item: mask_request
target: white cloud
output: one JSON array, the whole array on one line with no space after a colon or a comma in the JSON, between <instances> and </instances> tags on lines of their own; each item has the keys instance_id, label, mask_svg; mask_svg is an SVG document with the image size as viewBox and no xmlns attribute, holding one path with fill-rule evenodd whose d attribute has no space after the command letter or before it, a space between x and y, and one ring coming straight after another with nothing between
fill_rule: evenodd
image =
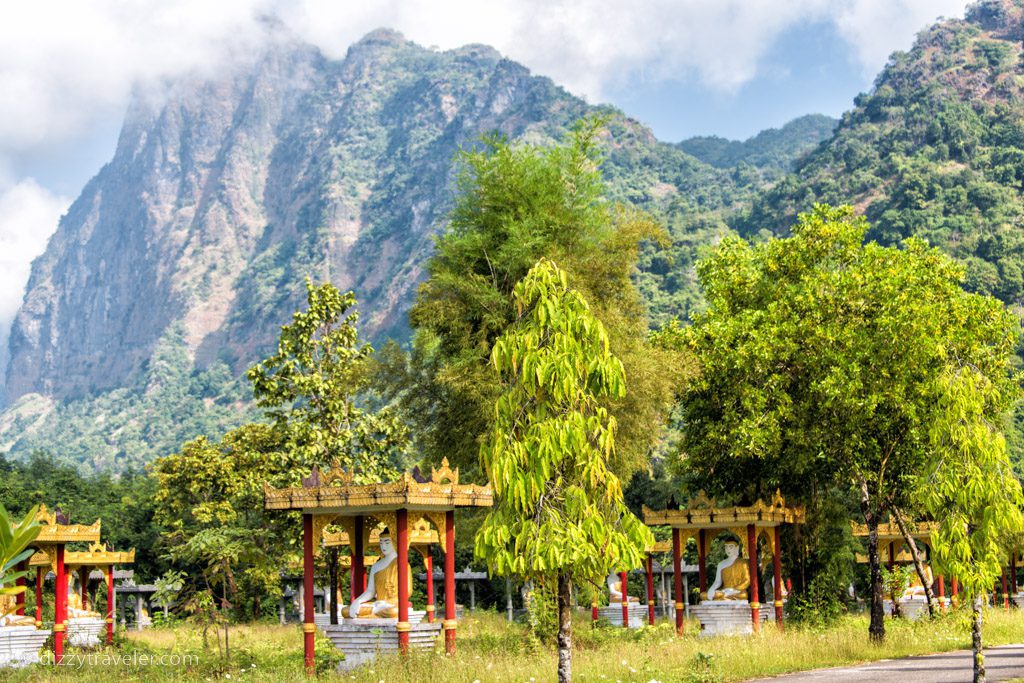
<instances>
[{"instance_id":1,"label":"white cloud","mask_svg":"<svg viewBox=\"0 0 1024 683\"><path fill-rule=\"evenodd\" d=\"M641 74L648 82L679 76L695 78L724 90L736 89L757 75L761 59L785 30L802 21L833 22L869 74L875 72L893 49L908 47L916 31L940 14L959 15L967 0L636 0L630 3L613 0L386 0L375 2L339 2L335 0L139 0L128 3L118 0L65 1L12 3L5 10L0 33L0 154L73 138L98 118L123 107L134 83L219 65L231 54L251 54L263 34L258 17L274 14L302 37L339 57L351 42L375 27L394 27L421 44L450 48L468 43L486 43L575 91L598 100L609 86Z\"/></svg>"},{"instance_id":2,"label":"white cloud","mask_svg":"<svg viewBox=\"0 0 1024 683\"><path fill-rule=\"evenodd\" d=\"M21 303L25 285L28 279L31 260L42 253L47 241L54 231L60 217L71 203L68 197L55 196L31 178L6 186L0 181L0 340L6 340L10 324Z\"/></svg>"},{"instance_id":3,"label":"white cloud","mask_svg":"<svg viewBox=\"0 0 1024 683\"><path fill-rule=\"evenodd\" d=\"M871 78L878 72L893 51L909 49L917 32L931 24L940 16L951 17L962 16L967 3L963 0L858 0L841 7L834 20L839 32L853 47L866 76Z\"/></svg>"}]
</instances>

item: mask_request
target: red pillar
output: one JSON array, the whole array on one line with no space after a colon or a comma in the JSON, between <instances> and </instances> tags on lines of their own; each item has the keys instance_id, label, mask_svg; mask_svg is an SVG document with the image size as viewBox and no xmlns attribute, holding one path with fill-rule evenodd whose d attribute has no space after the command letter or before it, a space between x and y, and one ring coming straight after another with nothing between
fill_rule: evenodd
<instances>
[{"instance_id":1,"label":"red pillar","mask_svg":"<svg viewBox=\"0 0 1024 683\"><path fill-rule=\"evenodd\" d=\"M114 586L114 567L111 565L107 574L107 615L106 619L107 635L107 645L112 644L114 631L114 599L115 595Z\"/></svg>"},{"instance_id":2,"label":"red pillar","mask_svg":"<svg viewBox=\"0 0 1024 683\"><path fill-rule=\"evenodd\" d=\"M44 571L43 567L38 567L37 569L35 593L36 599L36 613L35 617L36 621L36 627L41 629L42 623L42 601L43 593Z\"/></svg>"},{"instance_id":3,"label":"red pillar","mask_svg":"<svg viewBox=\"0 0 1024 683\"><path fill-rule=\"evenodd\" d=\"M1001 580L1003 599L1004 609L1008 611L1009 609L1009 595L1007 591L1007 575L1005 569L1002 571Z\"/></svg>"},{"instance_id":4,"label":"red pillar","mask_svg":"<svg viewBox=\"0 0 1024 683\"><path fill-rule=\"evenodd\" d=\"M365 573L364 560L365 550L363 546L364 528L364 518L361 514L354 517L354 536L351 540L350 547L352 555L350 577L350 603L364 591Z\"/></svg>"},{"instance_id":5,"label":"red pillar","mask_svg":"<svg viewBox=\"0 0 1024 683\"><path fill-rule=\"evenodd\" d=\"M396 626L400 651L404 654L408 654L409 644L409 632L411 628L409 621L409 581L407 509L398 509L396 513L396 535L398 570L398 622Z\"/></svg>"},{"instance_id":6,"label":"red pillar","mask_svg":"<svg viewBox=\"0 0 1024 683\"><path fill-rule=\"evenodd\" d=\"M675 619L677 635L682 636L684 632L684 620L685 614L684 609L681 566L681 545L680 530L674 527L672 531L673 553L675 611Z\"/></svg>"},{"instance_id":7,"label":"red pillar","mask_svg":"<svg viewBox=\"0 0 1024 683\"><path fill-rule=\"evenodd\" d=\"M24 589L16 595L16 614L19 616L24 616L26 595ZM26 561L21 561L16 567L17 572L21 573L26 571ZM26 580L23 575L16 580L16 586L24 588L26 585Z\"/></svg>"},{"instance_id":8,"label":"red pillar","mask_svg":"<svg viewBox=\"0 0 1024 683\"><path fill-rule=\"evenodd\" d=\"M426 615L429 623L435 622L435 597L433 567L433 561L428 549L428 553L425 558L425 565L427 578L426 593L427 600Z\"/></svg>"},{"instance_id":9,"label":"red pillar","mask_svg":"<svg viewBox=\"0 0 1024 683\"><path fill-rule=\"evenodd\" d=\"M958 581L956 577L952 577L951 580L951 602L954 607L957 607L959 603L958 596Z\"/></svg>"},{"instance_id":10,"label":"red pillar","mask_svg":"<svg viewBox=\"0 0 1024 683\"><path fill-rule=\"evenodd\" d=\"M937 581L938 595L940 607L942 612L945 613L947 608L946 609L945 596L945 581L943 575L940 574Z\"/></svg>"},{"instance_id":11,"label":"red pillar","mask_svg":"<svg viewBox=\"0 0 1024 683\"><path fill-rule=\"evenodd\" d=\"M619 574L622 597L621 607L622 611L623 627L628 628L629 626L628 577L628 572L624 571Z\"/></svg>"},{"instance_id":12,"label":"red pillar","mask_svg":"<svg viewBox=\"0 0 1024 683\"><path fill-rule=\"evenodd\" d=\"M646 559L646 583L649 625L655 625L655 606L653 580L653 561L652 556L649 552Z\"/></svg>"},{"instance_id":13,"label":"red pillar","mask_svg":"<svg viewBox=\"0 0 1024 683\"><path fill-rule=\"evenodd\" d=\"M760 608L758 587L757 556L757 551L755 529L754 524L747 524L747 538L750 581L749 593L752 623L755 632L760 632Z\"/></svg>"},{"instance_id":14,"label":"red pillar","mask_svg":"<svg viewBox=\"0 0 1024 683\"><path fill-rule=\"evenodd\" d=\"M61 664L63 659L64 639L67 626L67 577L64 564L64 545L57 545L56 552L55 614L54 621L54 655L56 664Z\"/></svg>"},{"instance_id":15,"label":"red pillar","mask_svg":"<svg viewBox=\"0 0 1024 683\"><path fill-rule=\"evenodd\" d=\"M592 618L592 621L596 622L598 618L598 602L595 591L595 596L592 601L592 610L591 614Z\"/></svg>"},{"instance_id":16,"label":"red pillar","mask_svg":"<svg viewBox=\"0 0 1024 683\"><path fill-rule=\"evenodd\" d=\"M451 656L455 654L456 629L455 564L455 539L454 510L447 510L445 520L445 562L444 577L445 599L445 617L443 625L446 653Z\"/></svg>"},{"instance_id":17,"label":"red pillar","mask_svg":"<svg viewBox=\"0 0 1024 683\"><path fill-rule=\"evenodd\" d=\"M303 617L304 659L306 675L315 675L315 646L314 641L316 628L314 618L314 584L313 523L312 514L303 514Z\"/></svg>"},{"instance_id":18,"label":"red pillar","mask_svg":"<svg viewBox=\"0 0 1024 683\"><path fill-rule=\"evenodd\" d=\"M702 529L698 531L698 563L699 591L702 596L706 593L707 589L706 554L706 537L705 530Z\"/></svg>"},{"instance_id":19,"label":"red pillar","mask_svg":"<svg viewBox=\"0 0 1024 683\"><path fill-rule=\"evenodd\" d=\"M783 630L783 612L782 589L781 566L781 535L779 526L774 526L774 533L773 577L775 621L779 630Z\"/></svg>"}]
</instances>

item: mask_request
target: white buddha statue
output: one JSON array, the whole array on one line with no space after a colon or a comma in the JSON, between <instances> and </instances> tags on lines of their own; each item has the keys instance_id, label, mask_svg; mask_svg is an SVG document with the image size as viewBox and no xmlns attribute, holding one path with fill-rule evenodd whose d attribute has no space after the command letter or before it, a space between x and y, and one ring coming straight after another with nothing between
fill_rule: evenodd
<instances>
[{"instance_id":1,"label":"white buddha statue","mask_svg":"<svg viewBox=\"0 0 1024 683\"><path fill-rule=\"evenodd\" d=\"M381 533L380 542L381 557L369 569L366 590L354 599L349 606L342 609L342 615L347 618L394 618L398 616L398 556L389 535ZM411 571L407 572L409 594L412 589L412 580Z\"/></svg>"},{"instance_id":2,"label":"white buddha statue","mask_svg":"<svg viewBox=\"0 0 1024 683\"><path fill-rule=\"evenodd\" d=\"M708 599L713 600L747 600L750 581L749 569L746 562L740 560L740 546L734 542L725 542L724 547L726 555L725 559L717 565L715 578L707 593Z\"/></svg>"},{"instance_id":3,"label":"white buddha statue","mask_svg":"<svg viewBox=\"0 0 1024 683\"><path fill-rule=\"evenodd\" d=\"M623 590L620 574L612 572L607 576L607 584L609 591L609 603L621 604L623 600ZM627 602L632 603L638 602L638 598L627 595Z\"/></svg>"}]
</instances>

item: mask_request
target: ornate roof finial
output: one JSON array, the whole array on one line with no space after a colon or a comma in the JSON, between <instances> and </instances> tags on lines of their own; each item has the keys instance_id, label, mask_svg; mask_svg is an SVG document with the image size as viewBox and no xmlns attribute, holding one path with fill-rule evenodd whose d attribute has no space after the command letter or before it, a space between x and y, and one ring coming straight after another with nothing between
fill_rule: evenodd
<instances>
[{"instance_id":1,"label":"ornate roof finial","mask_svg":"<svg viewBox=\"0 0 1024 683\"><path fill-rule=\"evenodd\" d=\"M445 483L445 481L455 485L459 484L459 472L458 468L450 468L448 459L445 456L442 460L440 468L434 468L431 479L432 483Z\"/></svg>"}]
</instances>

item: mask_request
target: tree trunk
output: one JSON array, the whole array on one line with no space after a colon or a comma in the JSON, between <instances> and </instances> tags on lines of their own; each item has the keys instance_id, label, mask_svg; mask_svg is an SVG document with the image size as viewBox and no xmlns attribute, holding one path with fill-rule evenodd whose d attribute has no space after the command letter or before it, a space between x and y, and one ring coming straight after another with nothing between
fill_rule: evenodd
<instances>
[{"instance_id":1,"label":"tree trunk","mask_svg":"<svg viewBox=\"0 0 1024 683\"><path fill-rule=\"evenodd\" d=\"M878 547L878 516L871 506L871 500L866 481L862 478L860 482L861 494L861 508L868 530L868 554L871 589L871 604L869 634L872 641L879 642L884 641L885 633L883 584Z\"/></svg>"},{"instance_id":2,"label":"tree trunk","mask_svg":"<svg viewBox=\"0 0 1024 683\"><path fill-rule=\"evenodd\" d=\"M973 662L973 683L984 683L986 679L983 650L982 637L983 607L983 598L981 594L974 598L973 605L972 634Z\"/></svg>"},{"instance_id":3,"label":"tree trunk","mask_svg":"<svg viewBox=\"0 0 1024 683\"><path fill-rule=\"evenodd\" d=\"M557 582L558 621L559 625L557 638L558 660L558 683L570 683L572 675L571 671L572 639L571 624L572 612L571 581L566 573L559 572Z\"/></svg>"},{"instance_id":4,"label":"tree trunk","mask_svg":"<svg viewBox=\"0 0 1024 683\"><path fill-rule=\"evenodd\" d=\"M337 603L338 589L338 551L336 547L330 547L328 553L329 589L329 624L336 625L339 623L338 618L338 607ZM433 580L433 577L428 577L429 582Z\"/></svg>"},{"instance_id":5,"label":"tree trunk","mask_svg":"<svg viewBox=\"0 0 1024 683\"><path fill-rule=\"evenodd\" d=\"M905 541L910 549L916 572L921 583L924 588L930 617L935 617L934 597L931 584L926 579L923 563L920 558L920 554L918 548L905 523L902 516L897 508L892 507L891 512Z\"/></svg>"}]
</instances>

